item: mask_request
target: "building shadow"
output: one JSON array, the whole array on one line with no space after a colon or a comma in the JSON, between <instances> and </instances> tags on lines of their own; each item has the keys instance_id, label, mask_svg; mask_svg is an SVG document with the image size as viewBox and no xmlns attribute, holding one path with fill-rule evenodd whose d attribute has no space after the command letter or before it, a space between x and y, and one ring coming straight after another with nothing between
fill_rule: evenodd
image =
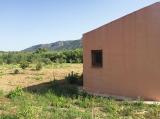
<instances>
[{"instance_id":1,"label":"building shadow","mask_svg":"<svg viewBox=\"0 0 160 119\"><path fill-rule=\"evenodd\" d=\"M76 85L72 85L67 83L66 80L55 80L53 81L47 82L36 85L31 86L23 88L24 91L31 93L39 94L40 95L44 95L49 92L54 94L55 95L59 96L72 97L77 97L82 94L82 91L80 91L80 87L82 86Z\"/></svg>"}]
</instances>

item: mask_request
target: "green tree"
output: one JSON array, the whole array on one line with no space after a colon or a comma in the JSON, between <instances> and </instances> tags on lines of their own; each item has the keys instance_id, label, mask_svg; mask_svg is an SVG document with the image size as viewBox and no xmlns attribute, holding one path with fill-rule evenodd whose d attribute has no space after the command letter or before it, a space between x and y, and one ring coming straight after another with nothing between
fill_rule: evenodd
<instances>
[{"instance_id":1,"label":"green tree","mask_svg":"<svg viewBox=\"0 0 160 119\"><path fill-rule=\"evenodd\" d=\"M29 67L29 62L25 61L20 63L20 68L25 69L28 67Z\"/></svg>"}]
</instances>

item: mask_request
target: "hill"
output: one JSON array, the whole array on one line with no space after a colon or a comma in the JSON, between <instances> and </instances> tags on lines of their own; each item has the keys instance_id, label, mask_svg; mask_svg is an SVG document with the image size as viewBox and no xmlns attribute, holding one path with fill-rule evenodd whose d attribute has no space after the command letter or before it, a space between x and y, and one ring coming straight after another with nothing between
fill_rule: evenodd
<instances>
[{"instance_id":1,"label":"hill","mask_svg":"<svg viewBox=\"0 0 160 119\"><path fill-rule=\"evenodd\" d=\"M30 47L23 50L24 51L34 51L40 48L45 48L51 51L53 50L57 51L62 50L73 50L78 48L82 48L82 44L81 40L71 40L67 41L58 41L53 43L47 44L41 44Z\"/></svg>"}]
</instances>

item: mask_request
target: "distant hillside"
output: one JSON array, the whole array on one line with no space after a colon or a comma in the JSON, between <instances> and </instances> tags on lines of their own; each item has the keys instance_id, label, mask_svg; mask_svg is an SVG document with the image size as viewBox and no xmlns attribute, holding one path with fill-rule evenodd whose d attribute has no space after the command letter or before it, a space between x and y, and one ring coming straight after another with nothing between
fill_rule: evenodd
<instances>
[{"instance_id":1,"label":"distant hillside","mask_svg":"<svg viewBox=\"0 0 160 119\"><path fill-rule=\"evenodd\" d=\"M81 40L71 40L69 41L59 41L54 43L46 44L41 44L30 47L23 50L24 51L34 51L38 49L39 48L45 48L51 51L53 50L57 51L62 50L70 50L80 48L82 48L82 44Z\"/></svg>"}]
</instances>

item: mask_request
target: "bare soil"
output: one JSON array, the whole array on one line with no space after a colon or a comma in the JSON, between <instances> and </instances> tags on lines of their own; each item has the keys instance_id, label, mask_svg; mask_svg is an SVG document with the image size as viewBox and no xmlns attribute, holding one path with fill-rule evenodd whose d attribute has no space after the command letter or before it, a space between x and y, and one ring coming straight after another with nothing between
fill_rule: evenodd
<instances>
[{"instance_id":1,"label":"bare soil","mask_svg":"<svg viewBox=\"0 0 160 119\"><path fill-rule=\"evenodd\" d=\"M14 67L16 66L12 66L4 65L0 67L0 90L2 90L7 93L8 92L16 88L16 87L20 87L23 88L31 86L40 84L54 80L54 79L59 80L64 79L65 76L69 73L73 71L80 74L82 73L82 64L71 64L64 66L66 65L60 64L63 65L58 68L52 67L47 68L47 67L44 68L40 71L38 71L34 70L34 66L31 67L24 70L17 68L21 71L20 72L19 74L14 74L14 70L16 69L18 69Z\"/></svg>"}]
</instances>

